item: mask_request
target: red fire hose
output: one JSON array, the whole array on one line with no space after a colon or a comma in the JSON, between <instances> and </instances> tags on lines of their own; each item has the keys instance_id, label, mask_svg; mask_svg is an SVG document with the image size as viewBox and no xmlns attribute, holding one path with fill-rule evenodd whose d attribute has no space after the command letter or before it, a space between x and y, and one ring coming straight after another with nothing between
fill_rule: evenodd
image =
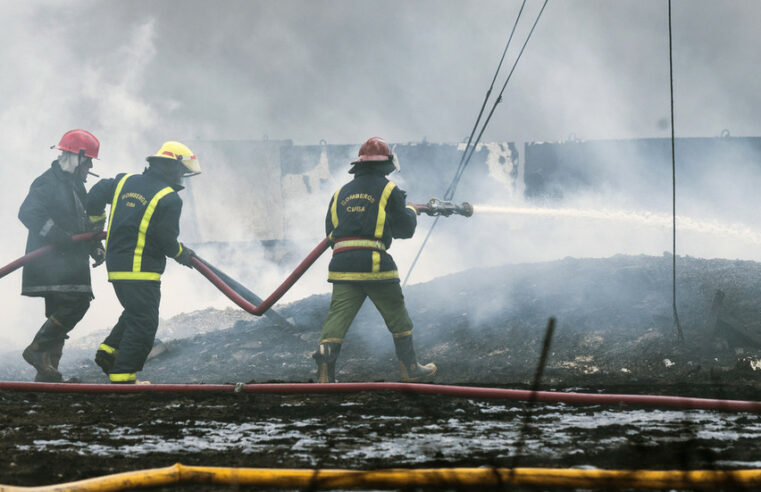
<instances>
[{"instance_id":1,"label":"red fire hose","mask_svg":"<svg viewBox=\"0 0 761 492\"><path fill-rule=\"evenodd\" d=\"M231 300L244 310L257 316L261 316L290 289L303 274L330 245L330 240L326 237L297 267L285 281L266 299L257 306L248 301L222 279L200 259L193 256L192 260L194 267ZM18 269L28 262L45 255L50 254L56 247L51 244L35 250L0 268L0 278ZM92 232L74 235L72 239L76 242L105 239L106 232Z\"/></svg>"},{"instance_id":2,"label":"red fire hose","mask_svg":"<svg viewBox=\"0 0 761 492\"><path fill-rule=\"evenodd\" d=\"M247 300L234 290L209 268L204 262L197 258L192 258L193 266L223 293L237 305L249 313L257 316L261 316L291 288L295 283L317 259L323 252L329 248L330 240L325 237L272 294L257 306Z\"/></svg>"},{"instance_id":3,"label":"red fire hose","mask_svg":"<svg viewBox=\"0 0 761 492\"><path fill-rule=\"evenodd\" d=\"M302 383L264 384L149 384L130 385L66 383L0 382L0 390L43 392L89 393L199 393L222 392L267 393L352 393L366 391L376 392L391 391L407 393L440 395L470 398L485 398L577 404L601 404L605 405L626 404L637 406L648 406L725 411L761 412L761 401L729 400L653 395L578 393L547 391L539 391L478 387L409 383L378 382L358 383L332 383L324 384Z\"/></svg>"},{"instance_id":4,"label":"red fire hose","mask_svg":"<svg viewBox=\"0 0 761 492\"><path fill-rule=\"evenodd\" d=\"M35 250L21 257L5 266L0 269L0 279L21 267L28 262L42 256L49 254L54 250L56 246L51 244ZM105 232L89 232L72 236L72 240L76 242L95 240L99 240L105 238L106 234Z\"/></svg>"},{"instance_id":5,"label":"red fire hose","mask_svg":"<svg viewBox=\"0 0 761 492\"><path fill-rule=\"evenodd\" d=\"M247 299L225 280L220 277L203 259L192 257L193 266L224 294L237 305L251 314L261 316L290 289L306 271L330 246L330 239L325 237L270 296L256 306ZM466 202L460 205L449 202L442 202L436 199L432 199L426 204L415 204L414 206L419 213L424 212L430 215L445 215L458 214L466 216L472 215L472 206ZM55 249L55 245L48 245L31 252L0 269L0 278L14 271L33 259L50 253ZM93 233L73 235L73 241L85 241L105 238L106 232ZM253 299L252 295L248 295Z\"/></svg>"}]
</instances>

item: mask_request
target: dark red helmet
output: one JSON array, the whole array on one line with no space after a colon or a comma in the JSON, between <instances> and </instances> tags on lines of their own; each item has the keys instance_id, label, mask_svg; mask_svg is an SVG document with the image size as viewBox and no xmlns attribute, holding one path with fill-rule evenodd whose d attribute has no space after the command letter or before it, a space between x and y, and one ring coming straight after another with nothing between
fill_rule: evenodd
<instances>
[{"instance_id":1,"label":"dark red helmet","mask_svg":"<svg viewBox=\"0 0 761 492\"><path fill-rule=\"evenodd\" d=\"M78 154L83 151L85 156L92 158L97 158L99 150L99 142L97 138L89 132L81 129L67 131L63 136L58 144L50 147Z\"/></svg>"},{"instance_id":2,"label":"dark red helmet","mask_svg":"<svg viewBox=\"0 0 761 492\"><path fill-rule=\"evenodd\" d=\"M370 161L384 161L391 160L393 157L389 145L380 137L370 137L360 148L358 157L355 162Z\"/></svg>"}]
</instances>

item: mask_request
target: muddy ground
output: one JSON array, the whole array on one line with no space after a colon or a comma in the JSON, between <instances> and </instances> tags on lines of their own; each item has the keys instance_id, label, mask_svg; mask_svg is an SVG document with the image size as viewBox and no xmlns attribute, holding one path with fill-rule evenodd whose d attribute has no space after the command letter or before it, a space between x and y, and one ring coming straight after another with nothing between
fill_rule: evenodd
<instances>
[{"instance_id":1,"label":"muddy ground","mask_svg":"<svg viewBox=\"0 0 761 492\"><path fill-rule=\"evenodd\" d=\"M86 395L14 393L1 393L0 484L37 485L63 482L129 470L168 466L177 462L190 465L243 467L371 469L392 467L513 466L629 468L674 469L758 467L761 450L761 419L758 415L598 406L538 405L529 412L522 403L386 393L339 395L274 395L224 394L197 396L159 395Z\"/></svg>"},{"instance_id":2,"label":"muddy ground","mask_svg":"<svg viewBox=\"0 0 761 492\"><path fill-rule=\"evenodd\" d=\"M647 468L759 467L761 420L756 415L596 406L539 405L531 411L529 431L523 432L526 411L524 403L375 393L347 395L75 395L2 392L0 396L0 484L47 484L136 469L183 464L238 466L382 468L400 466L510 466L517 454L521 466ZM761 265L753 262L678 258L678 311L685 340L676 337L673 321L670 257L620 256L606 259L572 259L465 272L405 289L420 359L439 364L438 383L526 388L531 385L549 316L556 316L557 324L541 389L696 396L759 400L761 348L758 319L761 308ZM287 327L234 310L195 312L164 322L159 334L207 332L184 338L166 339L139 377L156 382L303 382L315 379L312 357L330 298L322 294L277 309L292 324ZM339 381L398 381L392 341L375 310L365 305L345 341L337 372ZM79 345L75 338L61 360L64 373L87 382L106 382L91 360L94 347ZM0 363L0 380L31 380L34 374L7 353Z\"/></svg>"}]
</instances>

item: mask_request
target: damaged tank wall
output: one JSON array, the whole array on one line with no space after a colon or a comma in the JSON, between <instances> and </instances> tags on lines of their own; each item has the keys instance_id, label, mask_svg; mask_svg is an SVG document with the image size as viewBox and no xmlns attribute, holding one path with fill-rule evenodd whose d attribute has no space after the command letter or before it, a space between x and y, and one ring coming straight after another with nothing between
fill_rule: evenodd
<instances>
[{"instance_id":1,"label":"damaged tank wall","mask_svg":"<svg viewBox=\"0 0 761 492\"><path fill-rule=\"evenodd\" d=\"M646 204L656 192L670 205L671 165L671 140L667 138L586 141L574 140L559 142L530 142L525 144L525 197L532 199L548 199L556 201L603 189L625 192L630 197L641 197L641 203ZM753 188L761 183L761 137L735 137L723 136L714 138L678 138L675 142L677 193L726 205L725 199L746 187Z\"/></svg>"}]
</instances>

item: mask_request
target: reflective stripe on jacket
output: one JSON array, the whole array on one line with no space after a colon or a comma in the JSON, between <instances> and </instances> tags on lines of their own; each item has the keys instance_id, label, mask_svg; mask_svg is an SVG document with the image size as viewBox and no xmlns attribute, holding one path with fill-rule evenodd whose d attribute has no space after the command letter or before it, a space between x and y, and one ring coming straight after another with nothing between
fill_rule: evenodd
<instances>
[{"instance_id":1,"label":"reflective stripe on jacket","mask_svg":"<svg viewBox=\"0 0 761 492\"><path fill-rule=\"evenodd\" d=\"M362 281L385 282L399 282L399 275L394 260L386 250L390 247L393 238L409 238L414 234L416 223L416 213L405 206L406 194L380 172L369 169L357 172L354 179L336 191L331 200L326 217L326 233L334 243L334 253L329 266L328 281L337 283Z\"/></svg>"},{"instance_id":2,"label":"reflective stripe on jacket","mask_svg":"<svg viewBox=\"0 0 761 492\"><path fill-rule=\"evenodd\" d=\"M159 281L166 265L166 256L175 257L183 250L178 239L182 201L177 192L183 187L168 183L160 173L148 168L142 175L120 174L113 179L103 179L94 185L88 196L87 212L91 216L103 215L107 202L111 208L107 215L106 262L109 280L138 280Z\"/></svg>"}]
</instances>

